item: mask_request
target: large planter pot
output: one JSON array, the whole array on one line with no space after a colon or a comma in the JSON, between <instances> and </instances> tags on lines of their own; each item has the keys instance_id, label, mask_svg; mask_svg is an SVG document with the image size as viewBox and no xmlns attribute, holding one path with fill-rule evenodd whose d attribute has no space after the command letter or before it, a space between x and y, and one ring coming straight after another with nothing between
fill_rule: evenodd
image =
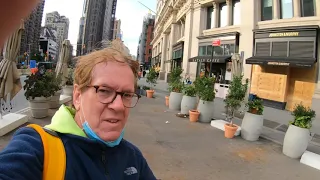
<instances>
[{"instance_id":1,"label":"large planter pot","mask_svg":"<svg viewBox=\"0 0 320 180\"><path fill-rule=\"evenodd\" d=\"M146 90L147 96L149 98L153 98L154 92L156 91L152 90Z\"/></svg>"},{"instance_id":2,"label":"large planter pot","mask_svg":"<svg viewBox=\"0 0 320 180\"><path fill-rule=\"evenodd\" d=\"M189 118L190 122L197 122L199 118L200 112L196 110L189 110Z\"/></svg>"},{"instance_id":3,"label":"large planter pot","mask_svg":"<svg viewBox=\"0 0 320 180\"><path fill-rule=\"evenodd\" d=\"M310 139L310 133L309 129L302 128L292 125L290 125L285 135L284 141L283 144L283 154L284 154L289 157L294 158L300 158L306 150L308 146Z\"/></svg>"},{"instance_id":4,"label":"large planter pot","mask_svg":"<svg viewBox=\"0 0 320 180\"><path fill-rule=\"evenodd\" d=\"M60 96L62 92L62 90L57 91L52 97L51 96L49 103L48 101L49 105L49 108L52 109L56 109L60 107Z\"/></svg>"},{"instance_id":5,"label":"large planter pot","mask_svg":"<svg viewBox=\"0 0 320 180\"><path fill-rule=\"evenodd\" d=\"M29 100L29 104L31 111L31 113L34 118L39 119L47 117L49 112L49 104L50 98L40 97L36 97L33 99Z\"/></svg>"},{"instance_id":6,"label":"large planter pot","mask_svg":"<svg viewBox=\"0 0 320 180\"><path fill-rule=\"evenodd\" d=\"M181 103L181 114L189 114L189 110L191 110L196 109L197 101L197 97L185 96L183 96Z\"/></svg>"},{"instance_id":7,"label":"large planter pot","mask_svg":"<svg viewBox=\"0 0 320 180\"><path fill-rule=\"evenodd\" d=\"M214 102L212 101L206 101L200 100L198 106L197 110L200 112L199 121L200 122L206 123L210 123L212 118L213 118L213 112Z\"/></svg>"},{"instance_id":8,"label":"large planter pot","mask_svg":"<svg viewBox=\"0 0 320 180\"><path fill-rule=\"evenodd\" d=\"M241 130L241 137L246 140L251 141L257 141L259 138L261 134L263 126L263 115L251 114L253 113L246 112L244 117L242 121Z\"/></svg>"},{"instance_id":9,"label":"large planter pot","mask_svg":"<svg viewBox=\"0 0 320 180\"><path fill-rule=\"evenodd\" d=\"M181 109L181 105L182 97L183 97L182 93L171 92L170 95L169 100L170 98L169 105L169 109L172 110L179 110Z\"/></svg>"}]
</instances>

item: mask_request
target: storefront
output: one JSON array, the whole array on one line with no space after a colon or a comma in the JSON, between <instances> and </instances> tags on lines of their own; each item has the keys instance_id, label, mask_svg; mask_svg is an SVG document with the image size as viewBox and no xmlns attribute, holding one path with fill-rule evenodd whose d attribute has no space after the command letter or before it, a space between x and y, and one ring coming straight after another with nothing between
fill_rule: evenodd
<instances>
[{"instance_id":1,"label":"storefront","mask_svg":"<svg viewBox=\"0 0 320 180\"><path fill-rule=\"evenodd\" d=\"M183 40L182 42L177 43L173 45L173 49L171 65L171 71L175 68L179 67L182 68L183 51L184 44Z\"/></svg>"},{"instance_id":2,"label":"storefront","mask_svg":"<svg viewBox=\"0 0 320 180\"><path fill-rule=\"evenodd\" d=\"M312 102L312 97L314 93L317 72L315 64L317 60L317 48L318 44L317 40L318 30L319 26L309 26L305 27L293 27L258 30L254 31L254 50L253 57L247 59L245 64L253 64L252 71L252 76L250 92L264 99L265 106L281 109L293 110L294 106L297 104L302 103L306 106L311 106Z\"/></svg>"},{"instance_id":3,"label":"storefront","mask_svg":"<svg viewBox=\"0 0 320 180\"><path fill-rule=\"evenodd\" d=\"M231 80L231 58L234 53L238 53L239 41L239 32L224 34L210 36L202 36L198 37L199 41L199 45L198 56L189 59L189 62L197 62L197 77L204 76L215 77L216 79L215 89L218 91L215 97L225 98L228 90L229 84ZM218 44L214 44L215 40L219 42Z\"/></svg>"}]
</instances>

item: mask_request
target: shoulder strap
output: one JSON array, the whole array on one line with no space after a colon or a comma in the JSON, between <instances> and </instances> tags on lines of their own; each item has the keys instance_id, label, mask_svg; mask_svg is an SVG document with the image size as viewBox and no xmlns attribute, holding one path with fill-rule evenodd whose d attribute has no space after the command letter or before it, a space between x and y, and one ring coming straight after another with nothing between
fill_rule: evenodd
<instances>
[{"instance_id":1,"label":"shoulder strap","mask_svg":"<svg viewBox=\"0 0 320 180\"><path fill-rule=\"evenodd\" d=\"M31 124L27 126L30 127L34 129L38 132L41 137L44 149L44 154L43 175L43 180L63 180L65 176L66 162L66 155L63 143L61 139L59 137L56 132L46 129L45 129L38 125L34 124Z\"/></svg>"}]
</instances>

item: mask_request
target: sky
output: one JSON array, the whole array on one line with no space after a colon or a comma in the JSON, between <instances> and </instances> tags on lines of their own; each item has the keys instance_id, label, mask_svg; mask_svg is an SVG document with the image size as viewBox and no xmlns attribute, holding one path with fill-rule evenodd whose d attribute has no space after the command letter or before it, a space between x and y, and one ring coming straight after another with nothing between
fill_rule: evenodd
<instances>
[{"instance_id":1,"label":"sky","mask_svg":"<svg viewBox=\"0 0 320 180\"><path fill-rule=\"evenodd\" d=\"M121 20L121 29L123 33L123 40L125 44L129 49L132 55L136 55L137 51L138 43L140 34L142 30L143 17L150 11L136 0L117 0L116 18ZM79 21L82 14L83 6L83 0L45 0L45 5L42 23L44 25L46 13L54 11L58 11L60 15L63 15L69 18L70 23L69 26L69 33L68 38L74 46L74 55L75 53L77 40L78 36L79 26ZM155 12L156 9L156 0L138 0Z\"/></svg>"}]
</instances>

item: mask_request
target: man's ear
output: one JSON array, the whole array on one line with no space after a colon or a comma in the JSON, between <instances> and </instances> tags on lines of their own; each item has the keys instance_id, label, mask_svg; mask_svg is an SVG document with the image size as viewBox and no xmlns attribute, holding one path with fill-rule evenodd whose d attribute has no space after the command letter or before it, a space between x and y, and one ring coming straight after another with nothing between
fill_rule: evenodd
<instances>
[{"instance_id":1,"label":"man's ear","mask_svg":"<svg viewBox=\"0 0 320 180\"><path fill-rule=\"evenodd\" d=\"M81 98L81 90L79 89L79 85L75 84L74 83L73 98L73 103L76 110L78 111L80 110Z\"/></svg>"}]
</instances>

